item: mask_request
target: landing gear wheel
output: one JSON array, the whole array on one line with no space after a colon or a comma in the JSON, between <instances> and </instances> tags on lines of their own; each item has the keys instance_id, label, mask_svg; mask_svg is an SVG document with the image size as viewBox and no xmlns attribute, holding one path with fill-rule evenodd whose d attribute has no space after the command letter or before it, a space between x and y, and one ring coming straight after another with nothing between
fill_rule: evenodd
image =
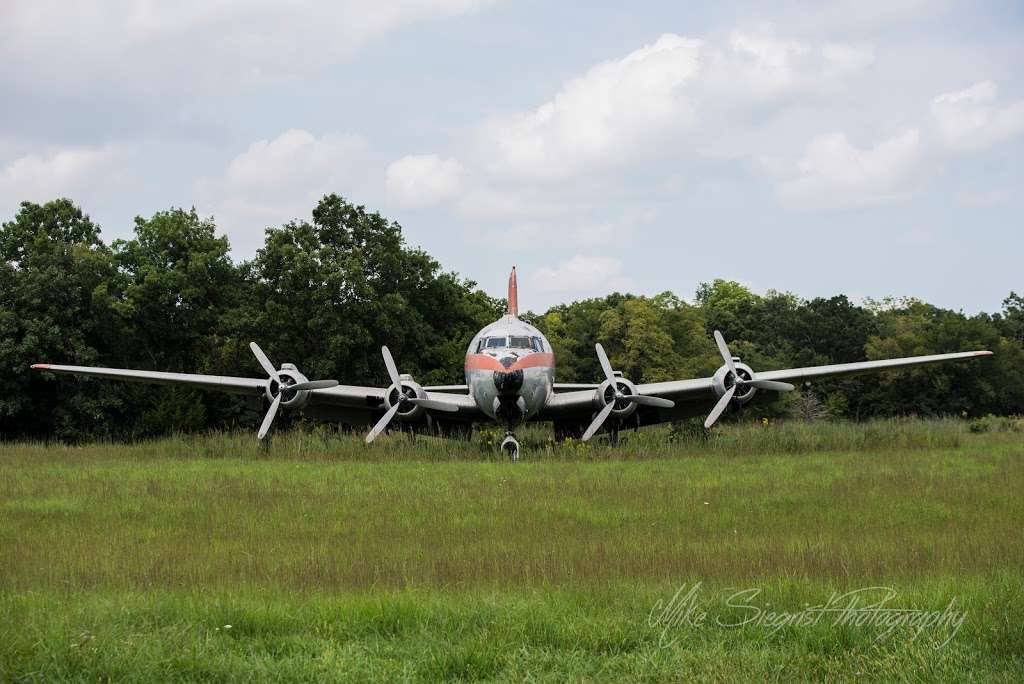
<instances>
[{"instance_id":1,"label":"landing gear wheel","mask_svg":"<svg viewBox=\"0 0 1024 684\"><path fill-rule=\"evenodd\" d=\"M511 432L507 432L505 437L501 444L501 449L508 453L509 458L513 461L517 461L519 458L520 445Z\"/></svg>"}]
</instances>

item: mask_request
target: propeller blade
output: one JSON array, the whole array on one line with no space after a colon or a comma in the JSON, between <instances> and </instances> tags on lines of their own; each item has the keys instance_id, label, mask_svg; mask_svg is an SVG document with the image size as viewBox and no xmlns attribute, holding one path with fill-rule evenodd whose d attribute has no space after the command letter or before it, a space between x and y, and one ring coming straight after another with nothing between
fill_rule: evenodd
<instances>
[{"instance_id":1,"label":"propeller blade","mask_svg":"<svg viewBox=\"0 0 1024 684\"><path fill-rule=\"evenodd\" d=\"M673 408L675 405L674 401L658 397L646 395L628 395L623 398L629 402L661 408Z\"/></svg>"},{"instance_id":2,"label":"propeller blade","mask_svg":"<svg viewBox=\"0 0 1024 684\"><path fill-rule=\"evenodd\" d=\"M458 407L452 404L440 401L420 398L409 398L409 402L422 407L426 409L453 413L459 411Z\"/></svg>"},{"instance_id":3,"label":"propeller blade","mask_svg":"<svg viewBox=\"0 0 1024 684\"><path fill-rule=\"evenodd\" d=\"M608 402L590 425L582 437L582 441L588 441L600 428L612 411L614 407L614 401Z\"/></svg>"},{"instance_id":4,"label":"propeller blade","mask_svg":"<svg viewBox=\"0 0 1024 684\"><path fill-rule=\"evenodd\" d=\"M281 383L281 379L278 374L277 370L259 346L254 342L250 342L250 348L261 366L270 377L278 381L279 385Z\"/></svg>"},{"instance_id":5,"label":"propeller blade","mask_svg":"<svg viewBox=\"0 0 1024 684\"><path fill-rule=\"evenodd\" d=\"M393 384L398 387L401 387L401 382L398 370L393 358L387 346L382 346L381 350L389 376Z\"/></svg>"},{"instance_id":6,"label":"propeller blade","mask_svg":"<svg viewBox=\"0 0 1024 684\"><path fill-rule=\"evenodd\" d=\"M280 392L274 399L262 423L257 435L259 440L263 440L268 433L275 417L281 402L282 394Z\"/></svg>"},{"instance_id":7,"label":"propeller blade","mask_svg":"<svg viewBox=\"0 0 1024 684\"><path fill-rule=\"evenodd\" d=\"M728 406L734 395L737 389L737 385L733 385L720 399L707 418L704 424L705 429L712 427Z\"/></svg>"},{"instance_id":8,"label":"propeller blade","mask_svg":"<svg viewBox=\"0 0 1024 684\"><path fill-rule=\"evenodd\" d=\"M384 431L398 410L401 404L395 403L373 427L366 437L366 443L369 444L373 442L380 433Z\"/></svg>"},{"instance_id":9,"label":"propeller blade","mask_svg":"<svg viewBox=\"0 0 1024 684\"><path fill-rule=\"evenodd\" d=\"M599 361L607 379L614 389L616 385L616 379L611 365L602 345L598 342L595 347Z\"/></svg>"},{"instance_id":10,"label":"propeller blade","mask_svg":"<svg viewBox=\"0 0 1024 684\"><path fill-rule=\"evenodd\" d=\"M775 381L761 380L755 379L747 383L759 389L783 392L793 391L795 389L794 385L788 383Z\"/></svg>"},{"instance_id":11,"label":"propeller blade","mask_svg":"<svg viewBox=\"0 0 1024 684\"><path fill-rule=\"evenodd\" d=\"M337 380L317 380L315 381L308 381L289 386L288 389L295 391L303 391L334 388L340 384Z\"/></svg>"},{"instance_id":12,"label":"propeller blade","mask_svg":"<svg viewBox=\"0 0 1024 684\"><path fill-rule=\"evenodd\" d=\"M732 373L734 378L739 378L735 364L730 351L727 346L725 341L720 331L715 330L713 334L721 355L727 366Z\"/></svg>"}]
</instances>

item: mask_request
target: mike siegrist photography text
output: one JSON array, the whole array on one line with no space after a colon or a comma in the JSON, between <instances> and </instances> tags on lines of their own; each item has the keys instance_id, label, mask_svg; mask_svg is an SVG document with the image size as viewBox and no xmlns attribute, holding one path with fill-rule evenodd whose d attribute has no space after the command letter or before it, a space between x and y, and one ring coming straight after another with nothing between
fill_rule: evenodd
<instances>
[{"instance_id":1,"label":"mike siegrist photography text","mask_svg":"<svg viewBox=\"0 0 1024 684\"><path fill-rule=\"evenodd\" d=\"M790 629L813 628L825 623L834 628L848 627L872 632L876 641L883 641L897 635L909 635L910 642L925 637L937 650L945 647L959 632L967 618L967 611L959 608L956 597L950 598L946 606L938 610L929 610L899 605L899 592L892 587L874 586L832 593L820 603L789 610L778 608L762 599L762 589L755 587L740 589L712 599L705 598L702 582L682 584L667 602L660 599L652 606L648 619L648 626L659 629L659 647L666 648L677 646L686 631L714 628L760 630L766 638Z\"/></svg>"}]
</instances>

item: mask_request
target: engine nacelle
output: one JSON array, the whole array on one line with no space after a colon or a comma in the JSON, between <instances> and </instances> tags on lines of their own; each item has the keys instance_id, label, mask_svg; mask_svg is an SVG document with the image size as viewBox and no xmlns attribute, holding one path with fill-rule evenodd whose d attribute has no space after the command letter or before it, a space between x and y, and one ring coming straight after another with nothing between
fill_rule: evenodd
<instances>
[{"instance_id":1,"label":"engine nacelle","mask_svg":"<svg viewBox=\"0 0 1024 684\"><path fill-rule=\"evenodd\" d=\"M385 395L385 406L388 410L398 402L398 393L402 390L409 398L426 398L426 391L407 374L400 375L401 383L401 389L393 384L389 387ZM398 409L396 417L405 422L411 422L419 420L426 412L424 408L412 403L406 403Z\"/></svg>"},{"instance_id":2,"label":"engine nacelle","mask_svg":"<svg viewBox=\"0 0 1024 684\"><path fill-rule=\"evenodd\" d=\"M595 391L593 402L595 409L600 409L613 400L615 390L606 379ZM627 418L635 412L637 407L636 403L617 400L611 414L618 419ZM625 395L632 395L638 393L635 385L630 380L616 376L616 384L619 392Z\"/></svg>"},{"instance_id":3,"label":"engine nacelle","mask_svg":"<svg viewBox=\"0 0 1024 684\"><path fill-rule=\"evenodd\" d=\"M298 370L294 364L283 363L278 374L282 381L283 387L279 387L277 380L270 378L265 391L268 400L273 401L279 392L283 392L281 406L290 409L300 409L305 406L309 398L309 391L292 391L287 388L293 385L309 380Z\"/></svg>"},{"instance_id":4,"label":"engine nacelle","mask_svg":"<svg viewBox=\"0 0 1024 684\"><path fill-rule=\"evenodd\" d=\"M712 377L713 390L718 398L722 397L734 384L734 379L727 365L722 365L715 373ZM733 398L733 402L743 405L750 401L757 392L756 388L748 385L743 389L737 391ZM738 358L733 357L735 365L739 374L748 380L753 378L754 374L752 368L745 364L739 362Z\"/></svg>"}]
</instances>

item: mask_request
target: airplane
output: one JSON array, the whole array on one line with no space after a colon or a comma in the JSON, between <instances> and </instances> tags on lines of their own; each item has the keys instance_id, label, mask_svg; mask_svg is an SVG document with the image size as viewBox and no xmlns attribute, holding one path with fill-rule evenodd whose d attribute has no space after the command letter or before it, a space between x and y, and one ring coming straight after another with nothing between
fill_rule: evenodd
<instances>
[{"instance_id":1,"label":"airplane","mask_svg":"<svg viewBox=\"0 0 1024 684\"><path fill-rule=\"evenodd\" d=\"M723 363L711 377L637 384L614 370L601 344L594 347L605 378L598 383L559 383L555 381L555 357L550 343L538 329L519 318L517 278L514 266L509 278L506 315L480 330L471 341L464 360L465 385L421 386L409 374L401 374L387 345L380 350L391 383L386 388L342 385L336 380L309 380L291 362L276 367L254 341L249 346L268 378L251 378L35 363L31 368L38 371L146 383L187 386L265 398L271 402L256 436L264 441L280 408L301 410L315 418L351 425L373 424L365 440L369 445L397 419L405 429L444 436L468 436L475 423L497 423L506 429L501 448L514 461L521 455L514 429L528 421L552 422L556 439L576 437L586 442L603 429L615 441L620 429L646 426L707 414L704 426L709 429L728 408L745 406L758 391L786 392L794 390L793 382L989 356L991 351L972 351L780 370L759 373L732 354L719 330L713 333Z\"/></svg>"}]
</instances>

